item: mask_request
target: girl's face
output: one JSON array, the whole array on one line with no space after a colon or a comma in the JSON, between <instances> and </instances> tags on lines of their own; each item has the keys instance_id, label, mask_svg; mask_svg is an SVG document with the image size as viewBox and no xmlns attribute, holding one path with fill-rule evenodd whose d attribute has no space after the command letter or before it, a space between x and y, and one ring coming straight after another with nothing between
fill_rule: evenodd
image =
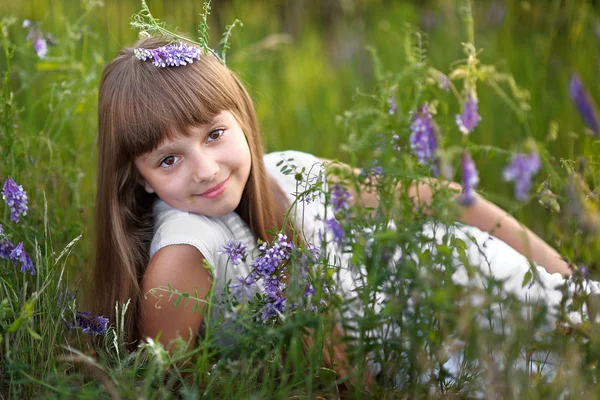
<instances>
[{"instance_id":1,"label":"girl's face","mask_svg":"<svg viewBox=\"0 0 600 400\"><path fill-rule=\"evenodd\" d=\"M134 163L142 178L140 182L148 193L156 193L158 197L172 207L183 211L212 216L221 216L235 210L239 203L250 173L251 163L250 150L245 136L235 117L228 111L222 111L210 123L189 128L189 137L179 136L172 140L166 140L160 144L158 148L137 158Z\"/></svg>"}]
</instances>

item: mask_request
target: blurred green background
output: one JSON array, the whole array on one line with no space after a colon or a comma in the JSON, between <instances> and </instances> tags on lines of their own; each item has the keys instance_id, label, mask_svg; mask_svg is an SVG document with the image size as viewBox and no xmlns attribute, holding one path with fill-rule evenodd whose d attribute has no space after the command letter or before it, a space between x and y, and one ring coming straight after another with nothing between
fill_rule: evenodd
<instances>
[{"instance_id":1,"label":"blurred green background","mask_svg":"<svg viewBox=\"0 0 600 400\"><path fill-rule=\"evenodd\" d=\"M352 106L359 93L371 93L374 89L373 66L365 45L376 48L386 70L399 71L404 66L403 37L407 23L425 32L430 65L449 74L453 62L464 57L461 44L466 38L459 11L462 1L308 0L269 1L215 0L212 4L210 35L215 47L225 26L238 17L245 25L234 30L228 64L244 81L254 99L268 150L296 149L327 157L348 158L339 145L346 140L344 131L335 124L336 116ZM33 206L41 208L41 189L51 193L49 203L58 205L51 217L59 242L65 242L84 231L84 250L75 256L75 262L86 262L94 204L96 90L103 66L114 56L120 47L135 40L137 33L129 28L129 18L141 8L138 0L103 1L47 0L0 0L0 16L17 18L7 34L17 46L10 82L19 106L22 124L17 130L36 136L40 139L22 147L22 157L33 156L37 177L32 196ZM484 51L479 55L482 62L496 65L500 71L512 73L520 86L530 91L531 111L523 123L488 86L479 87L481 123L473 134L473 141L513 150L529 133L543 143L552 121L558 123L558 139L544 144L559 159L595 154L600 148L585 132L583 122L569 99L568 82L571 73L578 71L593 98L599 99L600 15L598 1L586 0L491 0L474 2L476 46ZM202 8L202 1L169 0L147 0L154 15L184 33L194 35ZM501 181L501 167L507 162L505 158L474 155L482 177L481 189L500 201L511 196L513 187ZM42 29L58 38L55 46L51 46L46 60L39 60L30 44L25 42L26 30L20 26L23 19L39 21ZM533 204L515 212L520 219L548 238L554 222L543 209ZM455 121L449 117L439 122L444 135ZM445 93L451 107L459 111L459 100ZM2 175L16 174L5 170Z\"/></svg>"}]
</instances>

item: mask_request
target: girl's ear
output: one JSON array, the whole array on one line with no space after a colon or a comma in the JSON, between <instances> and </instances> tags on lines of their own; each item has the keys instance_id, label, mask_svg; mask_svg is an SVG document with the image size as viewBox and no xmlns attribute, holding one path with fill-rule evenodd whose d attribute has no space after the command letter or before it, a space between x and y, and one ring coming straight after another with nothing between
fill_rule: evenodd
<instances>
[{"instance_id":1,"label":"girl's ear","mask_svg":"<svg viewBox=\"0 0 600 400\"><path fill-rule=\"evenodd\" d=\"M152 187L144 178L140 177L139 179L138 177L138 182L144 189L147 193L155 193L155 191Z\"/></svg>"}]
</instances>

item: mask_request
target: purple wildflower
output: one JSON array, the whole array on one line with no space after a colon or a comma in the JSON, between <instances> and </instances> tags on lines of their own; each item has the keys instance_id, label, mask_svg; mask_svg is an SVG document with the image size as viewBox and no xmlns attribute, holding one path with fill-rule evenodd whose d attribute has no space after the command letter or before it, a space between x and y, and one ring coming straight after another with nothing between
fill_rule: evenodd
<instances>
[{"instance_id":1,"label":"purple wildflower","mask_svg":"<svg viewBox=\"0 0 600 400\"><path fill-rule=\"evenodd\" d=\"M0 236L0 258L5 259L9 259L10 255L14 248L14 245L10 242L8 238L4 236Z\"/></svg>"},{"instance_id":2,"label":"purple wildflower","mask_svg":"<svg viewBox=\"0 0 600 400\"><path fill-rule=\"evenodd\" d=\"M314 289L311 284L308 284L305 289L304 294L305 297L308 297L315 294L316 293Z\"/></svg>"},{"instance_id":3,"label":"purple wildflower","mask_svg":"<svg viewBox=\"0 0 600 400\"><path fill-rule=\"evenodd\" d=\"M282 297L283 290L285 289L285 284L281 281L279 277L275 276L269 276L263 278L264 282L264 291L267 296L272 300L276 300Z\"/></svg>"},{"instance_id":4,"label":"purple wildflower","mask_svg":"<svg viewBox=\"0 0 600 400\"><path fill-rule=\"evenodd\" d=\"M435 152L438 146L435 132L435 128L433 124L432 117L428 109L427 104L423 104L416 112L410 127L411 133L409 140L411 148L416 156L419 163L433 165L435 162Z\"/></svg>"},{"instance_id":5,"label":"purple wildflower","mask_svg":"<svg viewBox=\"0 0 600 400\"><path fill-rule=\"evenodd\" d=\"M241 261L245 261L246 257L246 253L247 245L245 245L240 241L231 240L217 253L229 256L233 265L239 265Z\"/></svg>"},{"instance_id":6,"label":"purple wildflower","mask_svg":"<svg viewBox=\"0 0 600 400\"><path fill-rule=\"evenodd\" d=\"M9 256L10 259L16 267L20 262L21 266L20 272L24 273L29 273L35 276L36 272L31 259L29 255L25 251L23 247L23 242L21 242L16 246L14 247Z\"/></svg>"},{"instance_id":7,"label":"purple wildflower","mask_svg":"<svg viewBox=\"0 0 600 400\"><path fill-rule=\"evenodd\" d=\"M450 90L450 82L449 78L445 75L441 74L439 77L438 87L441 89L442 89L447 92Z\"/></svg>"},{"instance_id":8,"label":"purple wildflower","mask_svg":"<svg viewBox=\"0 0 600 400\"><path fill-rule=\"evenodd\" d=\"M34 43L34 47L38 56L40 59L44 59L48 53L48 49L47 42L45 38L42 37L37 39Z\"/></svg>"},{"instance_id":9,"label":"purple wildflower","mask_svg":"<svg viewBox=\"0 0 600 400\"><path fill-rule=\"evenodd\" d=\"M259 247L260 255L254 260L252 264L258 274L264 277L270 276L276 269L289 259L292 249L292 244L287 241L286 235L280 233L269 248L265 242Z\"/></svg>"},{"instance_id":10,"label":"purple wildflower","mask_svg":"<svg viewBox=\"0 0 600 400\"><path fill-rule=\"evenodd\" d=\"M388 109L388 113L389 115L393 115L396 113L397 109L396 93L396 89L394 88L391 93L387 100Z\"/></svg>"},{"instance_id":11,"label":"purple wildflower","mask_svg":"<svg viewBox=\"0 0 600 400\"><path fill-rule=\"evenodd\" d=\"M314 261L320 258L321 254L321 249L317 246L312 243L309 243L307 247L307 249L313 261Z\"/></svg>"},{"instance_id":12,"label":"purple wildflower","mask_svg":"<svg viewBox=\"0 0 600 400\"><path fill-rule=\"evenodd\" d=\"M76 328L80 329L85 333L89 335L93 334L98 335L104 334L107 330L109 321L109 319L102 316L92 317L91 312L85 311L75 311L74 321L68 321L63 318L63 320L69 329L73 329Z\"/></svg>"},{"instance_id":13,"label":"purple wildflower","mask_svg":"<svg viewBox=\"0 0 600 400\"><path fill-rule=\"evenodd\" d=\"M284 312L287 298L283 297L272 302L268 302L263 308L261 318L263 322L267 322L279 314Z\"/></svg>"},{"instance_id":14,"label":"purple wildflower","mask_svg":"<svg viewBox=\"0 0 600 400\"><path fill-rule=\"evenodd\" d=\"M540 169L541 165L539 155L535 152L528 155L520 153L512 155L510 164L503 170L503 177L505 181L515 182L515 197L520 201L525 201L532 184L532 177Z\"/></svg>"},{"instance_id":15,"label":"purple wildflower","mask_svg":"<svg viewBox=\"0 0 600 400\"><path fill-rule=\"evenodd\" d=\"M478 113L478 100L476 96L473 92L469 91L466 98L465 102L463 106L463 113L459 115L456 115L456 122L461 132L467 134L471 132L479 123L481 121L481 117Z\"/></svg>"},{"instance_id":16,"label":"purple wildflower","mask_svg":"<svg viewBox=\"0 0 600 400\"><path fill-rule=\"evenodd\" d=\"M334 242L341 244L345 236L345 234L344 230L340 224L334 217L331 218L325 221L325 223L327 227L332 233Z\"/></svg>"},{"instance_id":17,"label":"purple wildflower","mask_svg":"<svg viewBox=\"0 0 600 400\"><path fill-rule=\"evenodd\" d=\"M336 212L342 210L348 210L350 206L348 202L352 199L352 195L348 192L339 184L335 184L331 192L331 202Z\"/></svg>"},{"instance_id":18,"label":"purple wildflower","mask_svg":"<svg viewBox=\"0 0 600 400\"><path fill-rule=\"evenodd\" d=\"M245 278L239 274L236 278L239 283L233 283L228 286L232 292L233 297L237 300L247 300L251 299L253 294L252 287L255 286L255 276L252 274Z\"/></svg>"},{"instance_id":19,"label":"purple wildflower","mask_svg":"<svg viewBox=\"0 0 600 400\"><path fill-rule=\"evenodd\" d=\"M153 49L135 48L134 53L135 57L143 61L148 59L152 60L153 64L158 67L177 66L182 66L193 63L194 60L199 60L201 56L201 51L198 47L188 46L186 43L180 42L177 44L171 44Z\"/></svg>"},{"instance_id":20,"label":"purple wildflower","mask_svg":"<svg viewBox=\"0 0 600 400\"><path fill-rule=\"evenodd\" d=\"M27 28L31 27L32 24L30 20L26 19L24 19L22 25L23 28Z\"/></svg>"},{"instance_id":21,"label":"purple wildflower","mask_svg":"<svg viewBox=\"0 0 600 400\"><path fill-rule=\"evenodd\" d=\"M10 176L5 182L2 193L2 197L9 207L11 211L10 219L15 222L19 222L19 217L26 214L28 208L27 205L28 198L26 193L21 185L17 185L13 179Z\"/></svg>"},{"instance_id":22,"label":"purple wildflower","mask_svg":"<svg viewBox=\"0 0 600 400\"><path fill-rule=\"evenodd\" d=\"M462 159L462 181L463 191L462 196L460 201L462 205L468 206L473 204L474 200L473 191L477 186L479 182L479 178L477 170L475 164L470 156L468 152L464 152Z\"/></svg>"},{"instance_id":23,"label":"purple wildflower","mask_svg":"<svg viewBox=\"0 0 600 400\"><path fill-rule=\"evenodd\" d=\"M571 98L578 110L587 126L597 135L600 136L600 121L598 115L597 106L587 92L582 83L580 78L577 74L573 74L569 84L569 93Z\"/></svg>"}]
</instances>

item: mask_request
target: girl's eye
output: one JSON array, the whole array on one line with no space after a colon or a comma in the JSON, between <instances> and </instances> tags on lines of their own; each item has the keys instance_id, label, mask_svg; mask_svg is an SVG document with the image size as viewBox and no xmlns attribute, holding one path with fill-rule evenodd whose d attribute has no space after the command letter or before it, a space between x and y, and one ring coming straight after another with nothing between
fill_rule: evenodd
<instances>
[{"instance_id":1,"label":"girl's eye","mask_svg":"<svg viewBox=\"0 0 600 400\"><path fill-rule=\"evenodd\" d=\"M225 131L223 130L225 129L216 129L212 131L207 135L208 142L213 142L219 140L223 135Z\"/></svg>"},{"instance_id":2,"label":"girl's eye","mask_svg":"<svg viewBox=\"0 0 600 400\"><path fill-rule=\"evenodd\" d=\"M170 155L162 159L161 163L160 164L161 167L168 168L172 167L178 160L179 157Z\"/></svg>"}]
</instances>

